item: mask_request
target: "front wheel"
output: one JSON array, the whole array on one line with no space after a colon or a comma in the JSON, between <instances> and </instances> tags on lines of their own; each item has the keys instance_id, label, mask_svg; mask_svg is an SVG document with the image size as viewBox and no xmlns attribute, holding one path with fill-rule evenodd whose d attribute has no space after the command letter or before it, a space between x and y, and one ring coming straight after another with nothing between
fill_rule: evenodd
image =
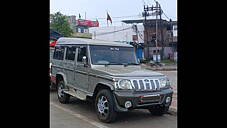
<instances>
[{"instance_id":1,"label":"front wheel","mask_svg":"<svg viewBox=\"0 0 227 128\"><path fill-rule=\"evenodd\" d=\"M101 121L107 123L114 121L116 118L117 114L114 110L114 104L115 106L113 96L111 91L106 89L102 89L104 90L99 91L96 97L95 103L95 107L98 118Z\"/></svg>"}]
</instances>

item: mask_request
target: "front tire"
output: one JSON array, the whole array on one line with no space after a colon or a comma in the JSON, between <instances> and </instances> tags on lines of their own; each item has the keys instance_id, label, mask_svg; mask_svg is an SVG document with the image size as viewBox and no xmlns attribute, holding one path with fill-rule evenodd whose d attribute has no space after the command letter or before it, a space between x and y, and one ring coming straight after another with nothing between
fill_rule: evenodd
<instances>
[{"instance_id":1,"label":"front tire","mask_svg":"<svg viewBox=\"0 0 227 128\"><path fill-rule=\"evenodd\" d=\"M66 104L69 103L70 95L69 95L65 93L64 93L63 89L64 91L65 87L64 81L59 81L57 87L57 95L60 103Z\"/></svg>"},{"instance_id":2,"label":"front tire","mask_svg":"<svg viewBox=\"0 0 227 128\"><path fill-rule=\"evenodd\" d=\"M114 104L115 106L114 102L113 95L111 91L107 89L102 89L104 90L99 91L96 97L95 102L95 107L96 113L98 117L99 120L103 122L108 123L113 122L116 118L117 114L114 110Z\"/></svg>"}]
</instances>

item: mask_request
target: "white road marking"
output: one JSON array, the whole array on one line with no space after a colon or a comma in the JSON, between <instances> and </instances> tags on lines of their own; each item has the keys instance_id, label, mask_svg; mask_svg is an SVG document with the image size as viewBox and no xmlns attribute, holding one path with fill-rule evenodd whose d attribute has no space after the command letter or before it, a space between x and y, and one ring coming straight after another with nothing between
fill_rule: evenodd
<instances>
[{"instance_id":1,"label":"white road marking","mask_svg":"<svg viewBox=\"0 0 227 128\"><path fill-rule=\"evenodd\" d=\"M178 72L176 71L155 71L158 72Z\"/></svg>"},{"instance_id":2,"label":"white road marking","mask_svg":"<svg viewBox=\"0 0 227 128\"><path fill-rule=\"evenodd\" d=\"M105 126L102 124L89 119L86 117L82 115L72 111L68 109L64 108L63 107L51 102L50 101L50 105L54 105L53 106L58 108L66 112L67 112L72 115L78 118L91 124L99 128L110 128L106 126Z\"/></svg>"}]
</instances>

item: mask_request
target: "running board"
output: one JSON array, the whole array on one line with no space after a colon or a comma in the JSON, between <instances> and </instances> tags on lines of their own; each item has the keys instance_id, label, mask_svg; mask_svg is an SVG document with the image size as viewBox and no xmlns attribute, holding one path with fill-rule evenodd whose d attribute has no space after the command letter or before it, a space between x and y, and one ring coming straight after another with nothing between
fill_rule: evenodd
<instances>
[{"instance_id":1,"label":"running board","mask_svg":"<svg viewBox=\"0 0 227 128\"><path fill-rule=\"evenodd\" d=\"M86 100L86 93L83 92L83 91L72 89L67 90L63 91L68 94L81 100Z\"/></svg>"}]
</instances>

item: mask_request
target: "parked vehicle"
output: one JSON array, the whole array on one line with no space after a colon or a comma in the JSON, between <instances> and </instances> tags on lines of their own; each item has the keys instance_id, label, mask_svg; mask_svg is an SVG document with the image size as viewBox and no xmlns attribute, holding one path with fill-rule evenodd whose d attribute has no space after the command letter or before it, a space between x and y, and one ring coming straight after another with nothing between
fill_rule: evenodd
<instances>
[{"instance_id":1,"label":"parked vehicle","mask_svg":"<svg viewBox=\"0 0 227 128\"><path fill-rule=\"evenodd\" d=\"M69 103L70 96L83 100L90 100L94 101L94 106L99 120L103 122L111 122L115 120L118 112L123 112L135 109L147 109L154 115L162 115L167 112L171 104L173 91L170 85L169 79L163 74L142 69L136 57L134 49L131 45L113 42L93 40L91 39L69 38L59 38L56 44L52 62L52 76L56 77L57 93L59 101L64 104Z\"/></svg>"},{"instance_id":2,"label":"parked vehicle","mask_svg":"<svg viewBox=\"0 0 227 128\"><path fill-rule=\"evenodd\" d=\"M56 77L53 77L51 73L52 67L52 60L54 51L54 47L50 47L49 52L50 50L49 56L50 54L49 63L49 69L50 75L49 73L50 77L50 89L52 90L56 90L56 87L57 89L55 82L54 84L55 78Z\"/></svg>"}]
</instances>

